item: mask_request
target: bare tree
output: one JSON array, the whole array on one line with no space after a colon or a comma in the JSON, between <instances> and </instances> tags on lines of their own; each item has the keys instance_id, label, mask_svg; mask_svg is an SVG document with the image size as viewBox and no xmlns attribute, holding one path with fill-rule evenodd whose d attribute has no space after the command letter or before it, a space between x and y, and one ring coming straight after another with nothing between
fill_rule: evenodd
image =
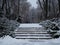
<instances>
[{"instance_id":1,"label":"bare tree","mask_svg":"<svg viewBox=\"0 0 60 45\"><path fill-rule=\"evenodd\" d=\"M59 18L60 12L60 0L58 0L59 10L59 14L57 15Z\"/></svg>"},{"instance_id":2,"label":"bare tree","mask_svg":"<svg viewBox=\"0 0 60 45\"><path fill-rule=\"evenodd\" d=\"M47 18L48 14L48 0L43 0L43 6L42 8L42 4L40 0L38 0L40 6L43 11L44 15L43 13L44 17L44 19L47 19L48 17Z\"/></svg>"}]
</instances>

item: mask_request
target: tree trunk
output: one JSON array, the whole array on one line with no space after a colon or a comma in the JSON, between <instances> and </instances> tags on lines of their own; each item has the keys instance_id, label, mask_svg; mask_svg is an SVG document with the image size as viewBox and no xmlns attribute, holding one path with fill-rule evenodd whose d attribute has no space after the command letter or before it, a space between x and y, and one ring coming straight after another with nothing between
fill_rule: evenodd
<instances>
[{"instance_id":1,"label":"tree trunk","mask_svg":"<svg viewBox=\"0 0 60 45\"><path fill-rule=\"evenodd\" d=\"M44 16L45 18L43 19L47 19L48 17L47 18L48 14L48 0L45 0L43 5L44 9Z\"/></svg>"},{"instance_id":2,"label":"tree trunk","mask_svg":"<svg viewBox=\"0 0 60 45\"><path fill-rule=\"evenodd\" d=\"M57 15L59 18L60 12L60 0L58 0L59 10L59 14Z\"/></svg>"}]
</instances>

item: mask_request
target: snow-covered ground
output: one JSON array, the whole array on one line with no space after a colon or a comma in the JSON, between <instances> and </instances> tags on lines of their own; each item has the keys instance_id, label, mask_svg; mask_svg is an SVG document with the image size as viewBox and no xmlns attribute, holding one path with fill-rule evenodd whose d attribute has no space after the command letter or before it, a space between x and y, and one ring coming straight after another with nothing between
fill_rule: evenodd
<instances>
[{"instance_id":1,"label":"snow-covered ground","mask_svg":"<svg viewBox=\"0 0 60 45\"><path fill-rule=\"evenodd\" d=\"M11 36L6 36L4 39L0 38L0 45L60 45L60 38L56 39L54 39L43 41L31 42L27 40L16 39L9 37Z\"/></svg>"}]
</instances>

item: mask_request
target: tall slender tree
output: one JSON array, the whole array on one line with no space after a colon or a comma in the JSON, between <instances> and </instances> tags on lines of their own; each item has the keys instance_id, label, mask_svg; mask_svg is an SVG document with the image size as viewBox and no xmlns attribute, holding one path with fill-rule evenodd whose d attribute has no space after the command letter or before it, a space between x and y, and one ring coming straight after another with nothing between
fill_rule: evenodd
<instances>
[{"instance_id":1,"label":"tall slender tree","mask_svg":"<svg viewBox=\"0 0 60 45\"><path fill-rule=\"evenodd\" d=\"M59 10L59 14L57 15L59 18L60 12L60 0L58 0Z\"/></svg>"},{"instance_id":2,"label":"tall slender tree","mask_svg":"<svg viewBox=\"0 0 60 45\"><path fill-rule=\"evenodd\" d=\"M43 11L44 15L43 13L44 17L44 19L47 19L48 17L48 0L43 0L43 2L42 4L40 0L38 0L40 6ZM43 8L42 6L43 3Z\"/></svg>"}]
</instances>

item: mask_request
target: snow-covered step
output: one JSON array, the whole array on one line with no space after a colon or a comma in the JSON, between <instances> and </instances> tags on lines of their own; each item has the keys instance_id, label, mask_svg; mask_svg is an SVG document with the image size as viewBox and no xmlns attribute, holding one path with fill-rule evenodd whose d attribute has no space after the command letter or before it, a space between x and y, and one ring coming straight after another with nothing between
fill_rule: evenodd
<instances>
[{"instance_id":1,"label":"snow-covered step","mask_svg":"<svg viewBox=\"0 0 60 45\"><path fill-rule=\"evenodd\" d=\"M52 37L49 35L16 35L18 38L18 36L23 37Z\"/></svg>"},{"instance_id":2,"label":"snow-covered step","mask_svg":"<svg viewBox=\"0 0 60 45\"><path fill-rule=\"evenodd\" d=\"M25 30L21 29L23 30L18 30L15 32L48 32L45 30L38 30L33 29L29 30L31 29L26 30L28 29Z\"/></svg>"},{"instance_id":3,"label":"snow-covered step","mask_svg":"<svg viewBox=\"0 0 60 45\"><path fill-rule=\"evenodd\" d=\"M40 31L38 31L34 30L36 31L32 30L19 30L15 32L48 32L46 30Z\"/></svg>"},{"instance_id":4,"label":"snow-covered step","mask_svg":"<svg viewBox=\"0 0 60 45\"><path fill-rule=\"evenodd\" d=\"M23 30L28 29L26 30L30 29L28 30L32 29L37 30L41 30L39 29L43 30L45 28L37 27L22 27L24 28L21 27L17 29L19 30Z\"/></svg>"},{"instance_id":5,"label":"snow-covered step","mask_svg":"<svg viewBox=\"0 0 60 45\"><path fill-rule=\"evenodd\" d=\"M45 35L16 35L18 38L18 36L23 37L29 37L27 36L32 37L43 37L41 38L46 37L52 37L48 35L44 36Z\"/></svg>"},{"instance_id":6,"label":"snow-covered step","mask_svg":"<svg viewBox=\"0 0 60 45\"><path fill-rule=\"evenodd\" d=\"M34 27L42 27L42 26L38 24L40 23L23 23L21 24L20 24L19 28L22 27L26 27L24 28L29 27L27 28Z\"/></svg>"},{"instance_id":7,"label":"snow-covered step","mask_svg":"<svg viewBox=\"0 0 60 45\"><path fill-rule=\"evenodd\" d=\"M16 34L48 34L47 31L15 31Z\"/></svg>"},{"instance_id":8,"label":"snow-covered step","mask_svg":"<svg viewBox=\"0 0 60 45\"><path fill-rule=\"evenodd\" d=\"M25 36L23 35L28 36L38 36L36 35L41 36L50 36L50 34L14 34L17 36Z\"/></svg>"},{"instance_id":9,"label":"snow-covered step","mask_svg":"<svg viewBox=\"0 0 60 45\"><path fill-rule=\"evenodd\" d=\"M31 37L31 36L26 37L22 37L18 36L14 38L19 39L53 39L50 37L33 37L35 36Z\"/></svg>"},{"instance_id":10,"label":"snow-covered step","mask_svg":"<svg viewBox=\"0 0 60 45\"><path fill-rule=\"evenodd\" d=\"M17 34L47 34L47 32L14 32Z\"/></svg>"},{"instance_id":11,"label":"snow-covered step","mask_svg":"<svg viewBox=\"0 0 60 45\"><path fill-rule=\"evenodd\" d=\"M26 32L27 33L48 33L45 31L15 31L17 34L18 32L22 33Z\"/></svg>"},{"instance_id":12,"label":"snow-covered step","mask_svg":"<svg viewBox=\"0 0 60 45\"><path fill-rule=\"evenodd\" d=\"M17 36L14 38L50 38L52 37L43 36L45 37L37 36Z\"/></svg>"},{"instance_id":13,"label":"snow-covered step","mask_svg":"<svg viewBox=\"0 0 60 45\"><path fill-rule=\"evenodd\" d=\"M28 29L26 30L30 29L28 30L32 29L36 29L35 30L37 29L38 30L42 29L41 30L45 29L41 27L19 27L18 30L24 29L22 30Z\"/></svg>"}]
</instances>

